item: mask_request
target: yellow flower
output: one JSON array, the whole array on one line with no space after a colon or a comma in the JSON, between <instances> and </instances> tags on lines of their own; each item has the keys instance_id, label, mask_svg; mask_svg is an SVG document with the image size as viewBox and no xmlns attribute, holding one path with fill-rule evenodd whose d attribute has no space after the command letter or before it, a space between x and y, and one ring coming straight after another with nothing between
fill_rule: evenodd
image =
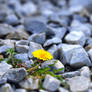
<instances>
[{"instance_id":1,"label":"yellow flower","mask_svg":"<svg viewBox=\"0 0 92 92\"><path fill-rule=\"evenodd\" d=\"M38 49L40 50L37 50L33 52L32 53L35 58L36 56L36 58L44 61L53 59L53 55L52 57L51 53L49 53L49 52L42 49Z\"/></svg>"}]
</instances>

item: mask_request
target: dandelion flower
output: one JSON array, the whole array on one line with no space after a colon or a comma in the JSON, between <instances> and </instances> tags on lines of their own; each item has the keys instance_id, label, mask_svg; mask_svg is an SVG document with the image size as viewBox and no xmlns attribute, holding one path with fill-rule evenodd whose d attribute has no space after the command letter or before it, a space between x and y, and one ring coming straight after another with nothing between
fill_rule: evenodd
<instances>
[{"instance_id":1,"label":"dandelion flower","mask_svg":"<svg viewBox=\"0 0 92 92\"><path fill-rule=\"evenodd\" d=\"M42 49L38 49L40 50L37 50L33 52L32 53L35 58L36 56L36 58L44 61L53 59L53 55L52 57L51 53L49 53L49 52Z\"/></svg>"}]
</instances>

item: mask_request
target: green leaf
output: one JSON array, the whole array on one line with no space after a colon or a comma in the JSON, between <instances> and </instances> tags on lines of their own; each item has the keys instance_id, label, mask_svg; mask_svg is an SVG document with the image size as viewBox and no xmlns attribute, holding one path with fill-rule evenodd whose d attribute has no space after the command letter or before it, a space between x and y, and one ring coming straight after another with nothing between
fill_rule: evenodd
<instances>
[{"instance_id":1,"label":"green leaf","mask_svg":"<svg viewBox=\"0 0 92 92\"><path fill-rule=\"evenodd\" d=\"M60 69L56 69L52 70L55 72L53 73L57 73L65 69L63 68L58 68Z\"/></svg>"}]
</instances>

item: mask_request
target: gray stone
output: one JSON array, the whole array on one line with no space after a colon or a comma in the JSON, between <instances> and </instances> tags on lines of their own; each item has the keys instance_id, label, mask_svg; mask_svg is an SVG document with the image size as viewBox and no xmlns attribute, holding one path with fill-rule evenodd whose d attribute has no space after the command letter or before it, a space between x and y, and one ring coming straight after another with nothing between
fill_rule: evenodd
<instances>
[{"instance_id":1,"label":"gray stone","mask_svg":"<svg viewBox=\"0 0 92 92\"><path fill-rule=\"evenodd\" d=\"M68 90L62 87L58 88L59 92L70 92Z\"/></svg>"},{"instance_id":2,"label":"gray stone","mask_svg":"<svg viewBox=\"0 0 92 92\"><path fill-rule=\"evenodd\" d=\"M73 16L73 20L77 20L81 22L82 23L86 23L87 22L87 18L78 14L74 14Z\"/></svg>"},{"instance_id":3,"label":"gray stone","mask_svg":"<svg viewBox=\"0 0 92 92\"><path fill-rule=\"evenodd\" d=\"M81 67L87 65L88 66L92 66L92 64L89 58L88 59L88 55L84 49L85 48L80 47L82 48L77 49L73 51L72 56L70 62L70 64L71 66L76 68ZM80 56L79 57L79 55L80 55Z\"/></svg>"},{"instance_id":4,"label":"gray stone","mask_svg":"<svg viewBox=\"0 0 92 92\"><path fill-rule=\"evenodd\" d=\"M90 59L89 61L88 55L84 49L83 50L82 46L78 45L73 45L65 44L61 44L59 47L59 48L61 51L60 50L61 54L61 59L64 64L66 64L66 63L71 65L72 67L76 68L81 67L85 65L90 66L92 65ZM79 56L80 54L80 58Z\"/></svg>"},{"instance_id":5,"label":"gray stone","mask_svg":"<svg viewBox=\"0 0 92 92\"><path fill-rule=\"evenodd\" d=\"M1 92L14 92L14 91L10 84L6 83L8 84L3 85L1 88Z\"/></svg>"},{"instance_id":6,"label":"gray stone","mask_svg":"<svg viewBox=\"0 0 92 92\"><path fill-rule=\"evenodd\" d=\"M16 51L19 53L27 53L29 49L29 46L25 45L16 45Z\"/></svg>"},{"instance_id":7,"label":"gray stone","mask_svg":"<svg viewBox=\"0 0 92 92\"><path fill-rule=\"evenodd\" d=\"M23 40L21 39L27 40L29 36L29 35L25 30L23 25L21 26L22 25L18 26L14 32L10 33L6 36L6 40L7 39L19 40Z\"/></svg>"},{"instance_id":8,"label":"gray stone","mask_svg":"<svg viewBox=\"0 0 92 92\"><path fill-rule=\"evenodd\" d=\"M0 78L0 85L3 85L7 82L7 78Z\"/></svg>"},{"instance_id":9,"label":"gray stone","mask_svg":"<svg viewBox=\"0 0 92 92\"><path fill-rule=\"evenodd\" d=\"M3 61L4 62L0 63L0 76L3 76L11 67L12 69L12 65L10 65L6 63Z\"/></svg>"},{"instance_id":10,"label":"gray stone","mask_svg":"<svg viewBox=\"0 0 92 92\"><path fill-rule=\"evenodd\" d=\"M16 9L17 10L15 10L17 14L21 17L22 16L30 16L35 13L37 12L37 8L35 4L31 2L29 3L30 2L26 3L22 4L24 5L20 5L18 6L17 4Z\"/></svg>"},{"instance_id":11,"label":"gray stone","mask_svg":"<svg viewBox=\"0 0 92 92\"><path fill-rule=\"evenodd\" d=\"M28 51L28 55L31 59L33 57L32 52L39 49L43 49L41 45L37 43L33 42L30 42L29 53Z\"/></svg>"},{"instance_id":12,"label":"gray stone","mask_svg":"<svg viewBox=\"0 0 92 92\"><path fill-rule=\"evenodd\" d=\"M26 40L19 40L21 41L16 41L16 44L19 45L28 45L29 42Z\"/></svg>"},{"instance_id":13,"label":"gray stone","mask_svg":"<svg viewBox=\"0 0 92 92\"><path fill-rule=\"evenodd\" d=\"M76 71L72 72L66 72L61 75L65 77L63 78L71 78L77 76L81 75L80 74L80 72L79 71Z\"/></svg>"},{"instance_id":14,"label":"gray stone","mask_svg":"<svg viewBox=\"0 0 92 92\"><path fill-rule=\"evenodd\" d=\"M74 77L68 80L68 83L70 87L70 90L73 92L82 92L87 91L90 83L90 80L87 78L83 76L77 76L75 77Z\"/></svg>"},{"instance_id":15,"label":"gray stone","mask_svg":"<svg viewBox=\"0 0 92 92\"><path fill-rule=\"evenodd\" d=\"M31 19L26 19L24 24L27 31L31 33L39 33L46 32L47 28L47 26L42 22L38 20L31 20L33 19L29 20Z\"/></svg>"},{"instance_id":16,"label":"gray stone","mask_svg":"<svg viewBox=\"0 0 92 92\"><path fill-rule=\"evenodd\" d=\"M24 89L16 89L16 91L14 92L28 92Z\"/></svg>"},{"instance_id":17,"label":"gray stone","mask_svg":"<svg viewBox=\"0 0 92 92\"><path fill-rule=\"evenodd\" d=\"M32 77L31 77L26 80L21 81L19 84L21 87L27 90L34 90L39 88L39 84L40 80L39 79L35 79Z\"/></svg>"},{"instance_id":18,"label":"gray stone","mask_svg":"<svg viewBox=\"0 0 92 92\"><path fill-rule=\"evenodd\" d=\"M10 26L11 25L5 24L0 24L0 37L7 35L15 30L15 29Z\"/></svg>"},{"instance_id":19,"label":"gray stone","mask_svg":"<svg viewBox=\"0 0 92 92\"><path fill-rule=\"evenodd\" d=\"M17 83L21 81L25 78L27 74L25 69L23 68L16 68L8 70L6 74L4 75L5 79L6 77L8 81L12 82Z\"/></svg>"},{"instance_id":20,"label":"gray stone","mask_svg":"<svg viewBox=\"0 0 92 92\"><path fill-rule=\"evenodd\" d=\"M2 45L4 46L0 46L0 53L5 53L8 49L13 48L10 44L9 46L7 45Z\"/></svg>"},{"instance_id":21,"label":"gray stone","mask_svg":"<svg viewBox=\"0 0 92 92\"><path fill-rule=\"evenodd\" d=\"M60 53L60 61L61 59L64 64L68 63L68 65L71 59L71 56L75 48L76 49L81 47L78 45L73 45L65 44L61 44L58 46Z\"/></svg>"},{"instance_id":22,"label":"gray stone","mask_svg":"<svg viewBox=\"0 0 92 92\"><path fill-rule=\"evenodd\" d=\"M14 56L15 58L23 61L24 62L28 60L28 54L26 53L20 53L22 54L17 54Z\"/></svg>"},{"instance_id":23,"label":"gray stone","mask_svg":"<svg viewBox=\"0 0 92 92\"><path fill-rule=\"evenodd\" d=\"M66 34L65 40L67 43L74 44L78 44L84 46L86 41L86 37L84 33L80 31L81 32L73 31L71 32L67 35Z\"/></svg>"},{"instance_id":24,"label":"gray stone","mask_svg":"<svg viewBox=\"0 0 92 92\"><path fill-rule=\"evenodd\" d=\"M10 46L14 48L15 41L13 40L8 39L2 40L1 38L0 43L0 45L5 45Z\"/></svg>"},{"instance_id":25,"label":"gray stone","mask_svg":"<svg viewBox=\"0 0 92 92\"><path fill-rule=\"evenodd\" d=\"M90 79L91 72L89 68L90 67L85 66L81 68L80 71L81 76L82 76L86 77Z\"/></svg>"},{"instance_id":26,"label":"gray stone","mask_svg":"<svg viewBox=\"0 0 92 92\"><path fill-rule=\"evenodd\" d=\"M61 27L63 28L57 28L53 29L54 32L56 37L60 37L58 38L62 39L67 31L65 27Z\"/></svg>"},{"instance_id":27,"label":"gray stone","mask_svg":"<svg viewBox=\"0 0 92 92\"><path fill-rule=\"evenodd\" d=\"M58 59L59 54L58 56L59 51L57 46L55 45L51 46L48 50L48 52L50 52L55 59Z\"/></svg>"},{"instance_id":28,"label":"gray stone","mask_svg":"<svg viewBox=\"0 0 92 92\"><path fill-rule=\"evenodd\" d=\"M16 15L12 14L10 15L8 15L5 20L6 23L12 25L16 25L20 22L19 21Z\"/></svg>"},{"instance_id":29,"label":"gray stone","mask_svg":"<svg viewBox=\"0 0 92 92\"><path fill-rule=\"evenodd\" d=\"M28 41L32 41L40 44L44 44L44 43L46 40L46 34L44 33L38 33L40 34L35 34L31 35L28 39Z\"/></svg>"},{"instance_id":30,"label":"gray stone","mask_svg":"<svg viewBox=\"0 0 92 92\"><path fill-rule=\"evenodd\" d=\"M44 47L49 46L53 44L57 44L62 43L62 40L60 38L56 37L53 38L48 40L44 43Z\"/></svg>"},{"instance_id":31,"label":"gray stone","mask_svg":"<svg viewBox=\"0 0 92 92\"><path fill-rule=\"evenodd\" d=\"M16 43L16 51L20 53L27 53L29 49L28 42L26 41L21 40L17 42Z\"/></svg>"},{"instance_id":32,"label":"gray stone","mask_svg":"<svg viewBox=\"0 0 92 92\"><path fill-rule=\"evenodd\" d=\"M83 24L76 20L72 21L70 32L71 31L78 31L79 32L80 31L84 33L86 37L91 36L91 26L88 24Z\"/></svg>"},{"instance_id":33,"label":"gray stone","mask_svg":"<svg viewBox=\"0 0 92 92\"><path fill-rule=\"evenodd\" d=\"M49 75L46 75L45 79L43 83L43 88L44 88L49 91L55 91L59 88L60 84L60 81L53 77Z\"/></svg>"}]
</instances>

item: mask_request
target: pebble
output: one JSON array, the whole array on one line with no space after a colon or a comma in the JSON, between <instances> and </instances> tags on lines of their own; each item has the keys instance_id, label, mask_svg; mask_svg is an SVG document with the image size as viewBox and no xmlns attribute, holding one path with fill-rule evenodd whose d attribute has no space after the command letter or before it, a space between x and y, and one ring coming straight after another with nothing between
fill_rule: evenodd
<instances>
[{"instance_id":1,"label":"pebble","mask_svg":"<svg viewBox=\"0 0 92 92\"><path fill-rule=\"evenodd\" d=\"M53 77L49 75L46 75L45 79L43 83L43 88L44 88L49 91L53 91L52 92L57 90L58 89L60 85L60 81Z\"/></svg>"},{"instance_id":2,"label":"pebble","mask_svg":"<svg viewBox=\"0 0 92 92\"><path fill-rule=\"evenodd\" d=\"M86 41L86 37L84 33L83 32L79 32L74 31L70 32L67 36L66 34L65 40L67 43L74 44L78 44L84 46Z\"/></svg>"},{"instance_id":3,"label":"pebble","mask_svg":"<svg viewBox=\"0 0 92 92\"><path fill-rule=\"evenodd\" d=\"M60 38L56 37L53 38L48 40L44 43L44 47L49 46L53 44L57 44L62 43L62 40Z\"/></svg>"},{"instance_id":4,"label":"pebble","mask_svg":"<svg viewBox=\"0 0 92 92\"><path fill-rule=\"evenodd\" d=\"M76 76L80 76L80 71L76 71L72 72L66 72L61 75L65 77L63 78L71 78Z\"/></svg>"},{"instance_id":5,"label":"pebble","mask_svg":"<svg viewBox=\"0 0 92 92\"><path fill-rule=\"evenodd\" d=\"M35 79L32 77L31 77L26 80L21 81L19 84L21 87L27 90L34 90L39 88L39 84L40 80L39 79Z\"/></svg>"},{"instance_id":6,"label":"pebble","mask_svg":"<svg viewBox=\"0 0 92 92\"><path fill-rule=\"evenodd\" d=\"M28 92L24 89L16 89L16 91L14 92Z\"/></svg>"},{"instance_id":7,"label":"pebble","mask_svg":"<svg viewBox=\"0 0 92 92\"><path fill-rule=\"evenodd\" d=\"M83 76L75 76L77 77L72 77L74 78L69 79L68 83L70 87L70 90L73 92L82 92L87 91L88 87L89 87L90 81L89 79Z\"/></svg>"},{"instance_id":8,"label":"pebble","mask_svg":"<svg viewBox=\"0 0 92 92\"><path fill-rule=\"evenodd\" d=\"M42 22L38 20L31 20L33 19L29 20L31 19L26 19L24 25L27 31L31 33L39 33L46 32L47 28L47 26Z\"/></svg>"},{"instance_id":9,"label":"pebble","mask_svg":"<svg viewBox=\"0 0 92 92\"><path fill-rule=\"evenodd\" d=\"M8 81L15 83L17 83L21 81L25 78L27 74L25 69L23 68L16 68L8 70L6 74L5 73L4 78L7 78Z\"/></svg>"},{"instance_id":10,"label":"pebble","mask_svg":"<svg viewBox=\"0 0 92 92\"><path fill-rule=\"evenodd\" d=\"M14 91L11 86L11 85L7 83L1 87L1 92L14 92Z\"/></svg>"},{"instance_id":11,"label":"pebble","mask_svg":"<svg viewBox=\"0 0 92 92\"><path fill-rule=\"evenodd\" d=\"M88 66L85 66L81 68L80 71L80 75L90 79L91 72Z\"/></svg>"},{"instance_id":12,"label":"pebble","mask_svg":"<svg viewBox=\"0 0 92 92\"><path fill-rule=\"evenodd\" d=\"M0 76L3 76L8 70L12 68L12 65L10 65L6 63L5 63L3 60L1 64L0 62Z\"/></svg>"},{"instance_id":13,"label":"pebble","mask_svg":"<svg viewBox=\"0 0 92 92\"><path fill-rule=\"evenodd\" d=\"M44 43L46 40L46 34L44 33L38 33L40 34L35 34L31 35L28 39L28 41L30 41L41 44L45 44Z\"/></svg>"}]
</instances>

